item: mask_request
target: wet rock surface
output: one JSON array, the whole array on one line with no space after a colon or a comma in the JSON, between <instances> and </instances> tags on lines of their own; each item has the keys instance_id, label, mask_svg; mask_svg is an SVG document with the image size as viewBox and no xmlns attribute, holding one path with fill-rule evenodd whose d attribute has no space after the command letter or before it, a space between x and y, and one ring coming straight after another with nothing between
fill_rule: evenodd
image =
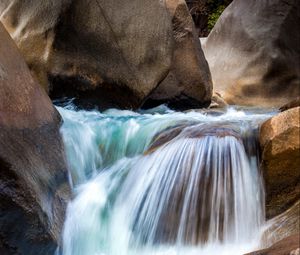
<instances>
[{"instance_id":1,"label":"wet rock surface","mask_svg":"<svg viewBox=\"0 0 300 255\"><path fill-rule=\"evenodd\" d=\"M184 122L177 125L166 129L161 132L155 136L149 148L146 153L147 154L152 152L171 141L178 139L193 138L199 138L207 136L223 137L230 136L234 137L237 139L242 141L242 137L239 133L238 129L229 123L217 124L205 124L207 125L192 123L194 122Z\"/></svg>"},{"instance_id":2,"label":"wet rock surface","mask_svg":"<svg viewBox=\"0 0 300 255\"><path fill-rule=\"evenodd\" d=\"M246 254L249 255L296 255L300 254L300 246L299 241L300 236L299 233L294 235L293 235L286 238L276 243L272 246L269 248L262 250Z\"/></svg>"},{"instance_id":3,"label":"wet rock surface","mask_svg":"<svg viewBox=\"0 0 300 255\"><path fill-rule=\"evenodd\" d=\"M267 226L268 226L264 232L262 239L262 242L265 247L268 247L281 240L288 237L299 233L300 219L299 215L300 211L300 200L298 200L293 206L281 214L275 217L267 222Z\"/></svg>"}]
</instances>

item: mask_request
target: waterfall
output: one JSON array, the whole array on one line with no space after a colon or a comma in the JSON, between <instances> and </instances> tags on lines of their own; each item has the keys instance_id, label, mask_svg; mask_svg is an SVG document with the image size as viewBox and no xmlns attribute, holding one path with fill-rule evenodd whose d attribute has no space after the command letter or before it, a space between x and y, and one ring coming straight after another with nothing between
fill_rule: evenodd
<instances>
[{"instance_id":1,"label":"waterfall","mask_svg":"<svg viewBox=\"0 0 300 255\"><path fill-rule=\"evenodd\" d=\"M62 133L73 180L75 197L68 207L63 236L63 247L61 253L65 255L152 255L230 254L242 254L258 246L264 219L264 194L263 181L258 168L258 164L255 132L260 122L269 117L271 112L258 113L233 109L217 116L196 112L180 113L167 110L163 113L153 112L144 112L140 113L128 111L110 110L102 113L95 111L78 111L71 106L57 107L64 119ZM162 132L171 132L173 127L180 127L180 132L170 139L156 146L154 141L159 140Z\"/></svg>"}]
</instances>

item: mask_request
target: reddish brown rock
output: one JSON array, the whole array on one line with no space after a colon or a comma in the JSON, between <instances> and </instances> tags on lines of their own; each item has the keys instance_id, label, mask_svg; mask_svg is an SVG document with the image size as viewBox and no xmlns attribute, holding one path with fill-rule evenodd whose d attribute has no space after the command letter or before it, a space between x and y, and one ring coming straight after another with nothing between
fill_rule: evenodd
<instances>
[{"instance_id":1,"label":"reddish brown rock","mask_svg":"<svg viewBox=\"0 0 300 255\"><path fill-rule=\"evenodd\" d=\"M260 131L260 142L262 153L262 163L261 163L265 178L267 193L266 205L267 209L267 217L272 217L284 211L300 198L300 126L299 121L300 111L300 107L296 107L280 113L262 124Z\"/></svg>"},{"instance_id":2,"label":"reddish brown rock","mask_svg":"<svg viewBox=\"0 0 300 255\"><path fill-rule=\"evenodd\" d=\"M56 248L60 243L60 234L64 220L65 207L70 194L70 188L68 182L68 174L65 162L64 153L59 131L61 119L46 93L32 77L28 68L13 41L0 22L0 159L0 254L33 255L53 255Z\"/></svg>"}]
</instances>

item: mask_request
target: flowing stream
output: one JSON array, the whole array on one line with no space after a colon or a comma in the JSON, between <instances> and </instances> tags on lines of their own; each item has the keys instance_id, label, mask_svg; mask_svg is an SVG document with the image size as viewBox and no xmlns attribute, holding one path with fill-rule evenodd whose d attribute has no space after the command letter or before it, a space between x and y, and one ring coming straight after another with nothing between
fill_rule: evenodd
<instances>
[{"instance_id":1,"label":"flowing stream","mask_svg":"<svg viewBox=\"0 0 300 255\"><path fill-rule=\"evenodd\" d=\"M63 247L60 254L67 255L197 255L243 254L258 247L264 222L264 193L263 182L258 166L257 130L260 123L271 116L272 112L229 108L225 113L213 112L174 112L163 106L149 111L140 112L124 111L113 109L102 112L77 110L69 104L63 107L57 107L64 120L61 130L66 149L75 197L68 207L66 220L63 233Z\"/></svg>"}]
</instances>

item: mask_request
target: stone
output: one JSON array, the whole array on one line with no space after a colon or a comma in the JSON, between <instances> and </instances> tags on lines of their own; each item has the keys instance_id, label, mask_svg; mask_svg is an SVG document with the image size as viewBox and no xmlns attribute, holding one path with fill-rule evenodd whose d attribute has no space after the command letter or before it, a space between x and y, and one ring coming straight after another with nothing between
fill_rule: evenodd
<instances>
[{"instance_id":1,"label":"stone","mask_svg":"<svg viewBox=\"0 0 300 255\"><path fill-rule=\"evenodd\" d=\"M185 109L196 108L200 106L206 107L210 104L212 93L212 87L210 71L199 41L191 15L184 0L167 0L166 4L172 18L173 32L175 43L171 68L167 76L158 86L150 96L147 102L153 104L150 106L155 106L167 102L169 106L175 108L183 110Z\"/></svg>"},{"instance_id":2,"label":"stone","mask_svg":"<svg viewBox=\"0 0 300 255\"><path fill-rule=\"evenodd\" d=\"M261 160L261 164L266 184L266 192L267 196L266 201L267 217L271 218L281 213L289 207L300 198L300 126L299 121L300 111L300 107L296 107L285 111L276 115L262 124L260 128L260 144L262 153Z\"/></svg>"},{"instance_id":3,"label":"stone","mask_svg":"<svg viewBox=\"0 0 300 255\"><path fill-rule=\"evenodd\" d=\"M299 107L300 105L300 97L299 97L295 98L295 99L280 107L279 110L282 112L292 108Z\"/></svg>"},{"instance_id":4,"label":"stone","mask_svg":"<svg viewBox=\"0 0 300 255\"><path fill-rule=\"evenodd\" d=\"M269 248L262 250L245 254L248 255L299 255L300 250L300 246L299 242L300 238L299 232L298 234L293 235L286 238L280 241Z\"/></svg>"},{"instance_id":5,"label":"stone","mask_svg":"<svg viewBox=\"0 0 300 255\"><path fill-rule=\"evenodd\" d=\"M211 123L211 124L206 123L206 125L198 124L191 121L184 121L176 125L163 130L154 137L148 149L145 153L146 155L155 151L162 146L163 146L176 139L197 138L208 136L212 136L221 137L230 136L234 137L238 140L242 141L243 139L242 135L239 134L239 130L231 124L221 124L223 125Z\"/></svg>"},{"instance_id":6,"label":"stone","mask_svg":"<svg viewBox=\"0 0 300 255\"><path fill-rule=\"evenodd\" d=\"M226 102L219 93L215 92L212 96L211 103L209 107L211 109L219 108L223 109L228 107L228 104Z\"/></svg>"},{"instance_id":7,"label":"stone","mask_svg":"<svg viewBox=\"0 0 300 255\"><path fill-rule=\"evenodd\" d=\"M110 1L102 0L83 1L79 0L27 1L15 0L12 2L3 0L0 4L0 14L1 20L14 39L36 78L42 83L52 98L73 97L78 99L74 101L84 107L97 107L104 109L112 107L134 109L149 104L146 102L157 87L163 88L171 74L176 78L168 86L167 92L170 96L164 95L163 102L167 102L175 97L180 99L179 105L185 105L191 102L199 107L210 102L211 80L208 67L199 42L194 38L192 21L184 1L167 0L167 2L158 0L150 1L133 0L129 1L119 0ZM180 57L187 54L181 63ZM175 12L172 19L171 12Z\"/></svg>"},{"instance_id":8,"label":"stone","mask_svg":"<svg viewBox=\"0 0 300 255\"><path fill-rule=\"evenodd\" d=\"M0 22L0 148L0 254L33 255L53 255L56 249L60 244L60 234L63 225L66 205L70 195L70 187L68 181L68 173L65 161L63 146L59 131L61 119L48 96L38 83L33 79L25 62L13 41Z\"/></svg>"},{"instance_id":9,"label":"stone","mask_svg":"<svg viewBox=\"0 0 300 255\"><path fill-rule=\"evenodd\" d=\"M228 123L196 123L190 122L182 122L175 126L167 128L155 136L145 156L152 160L151 153L157 156L164 174L159 179L162 183L171 184L165 187L168 199L161 204L159 223L158 240L163 242L172 243L176 240L188 245L204 245L209 242L218 241L222 242L227 239L231 238L232 234L231 230L238 228L236 224L240 217L235 217L235 191L231 188L237 185L235 177L238 176L242 178L237 171L242 168L247 167L244 163L245 158L243 157L244 151L240 150L240 146L243 142L244 136L239 128L236 124ZM185 224L184 228L178 228L178 222ZM232 224L228 229L223 226L229 226L226 224ZM236 148L238 152L232 153ZM169 160L164 162L165 157ZM152 165L156 169L157 165ZM253 210L257 213L257 208ZM250 153L247 153L251 158Z\"/></svg>"},{"instance_id":10,"label":"stone","mask_svg":"<svg viewBox=\"0 0 300 255\"><path fill-rule=\"evenodd\" d=\"M185 128L190 126L194 124L190 123L183 122L183 123L173 126L162 131L156 135L153 139L149 148L145 153L145 155L149 154L155 151L160 147L168 143L174 139L181 134L181 133Z\"/></svg>"},{"instance_id":11,"label":"stone","mask_svg":"<svg viewBox=\"0 0 300 255\"><path fill-rule=\"evenodd\" d=\"M265 230L263 234L262 241L263 246L265 247L269 247L275 243L276 243L283 239L296 234L299 233L300 219L299 215L300 209L300 200L298 200L293 206L284 212L277 216L269 220L266 224L267 228Z\"/></svg>"},{"instance_id":12,"label":"stone","mask_svg":"<svg viewBox=\"0 0 300 255\"><path fill-rule=\"evenodd\" d=\"M264 0L260 1L252 0L234 0L224 11L206 40L203 46L203 50L210 67L214 87L214 91L220 93L227 103L232 104L254 106L278 107L292 100L300 94L300 36L299 32L300 14L300 6L298 0L276 0L268 1Z\"/></svg>"}]
</instances>

